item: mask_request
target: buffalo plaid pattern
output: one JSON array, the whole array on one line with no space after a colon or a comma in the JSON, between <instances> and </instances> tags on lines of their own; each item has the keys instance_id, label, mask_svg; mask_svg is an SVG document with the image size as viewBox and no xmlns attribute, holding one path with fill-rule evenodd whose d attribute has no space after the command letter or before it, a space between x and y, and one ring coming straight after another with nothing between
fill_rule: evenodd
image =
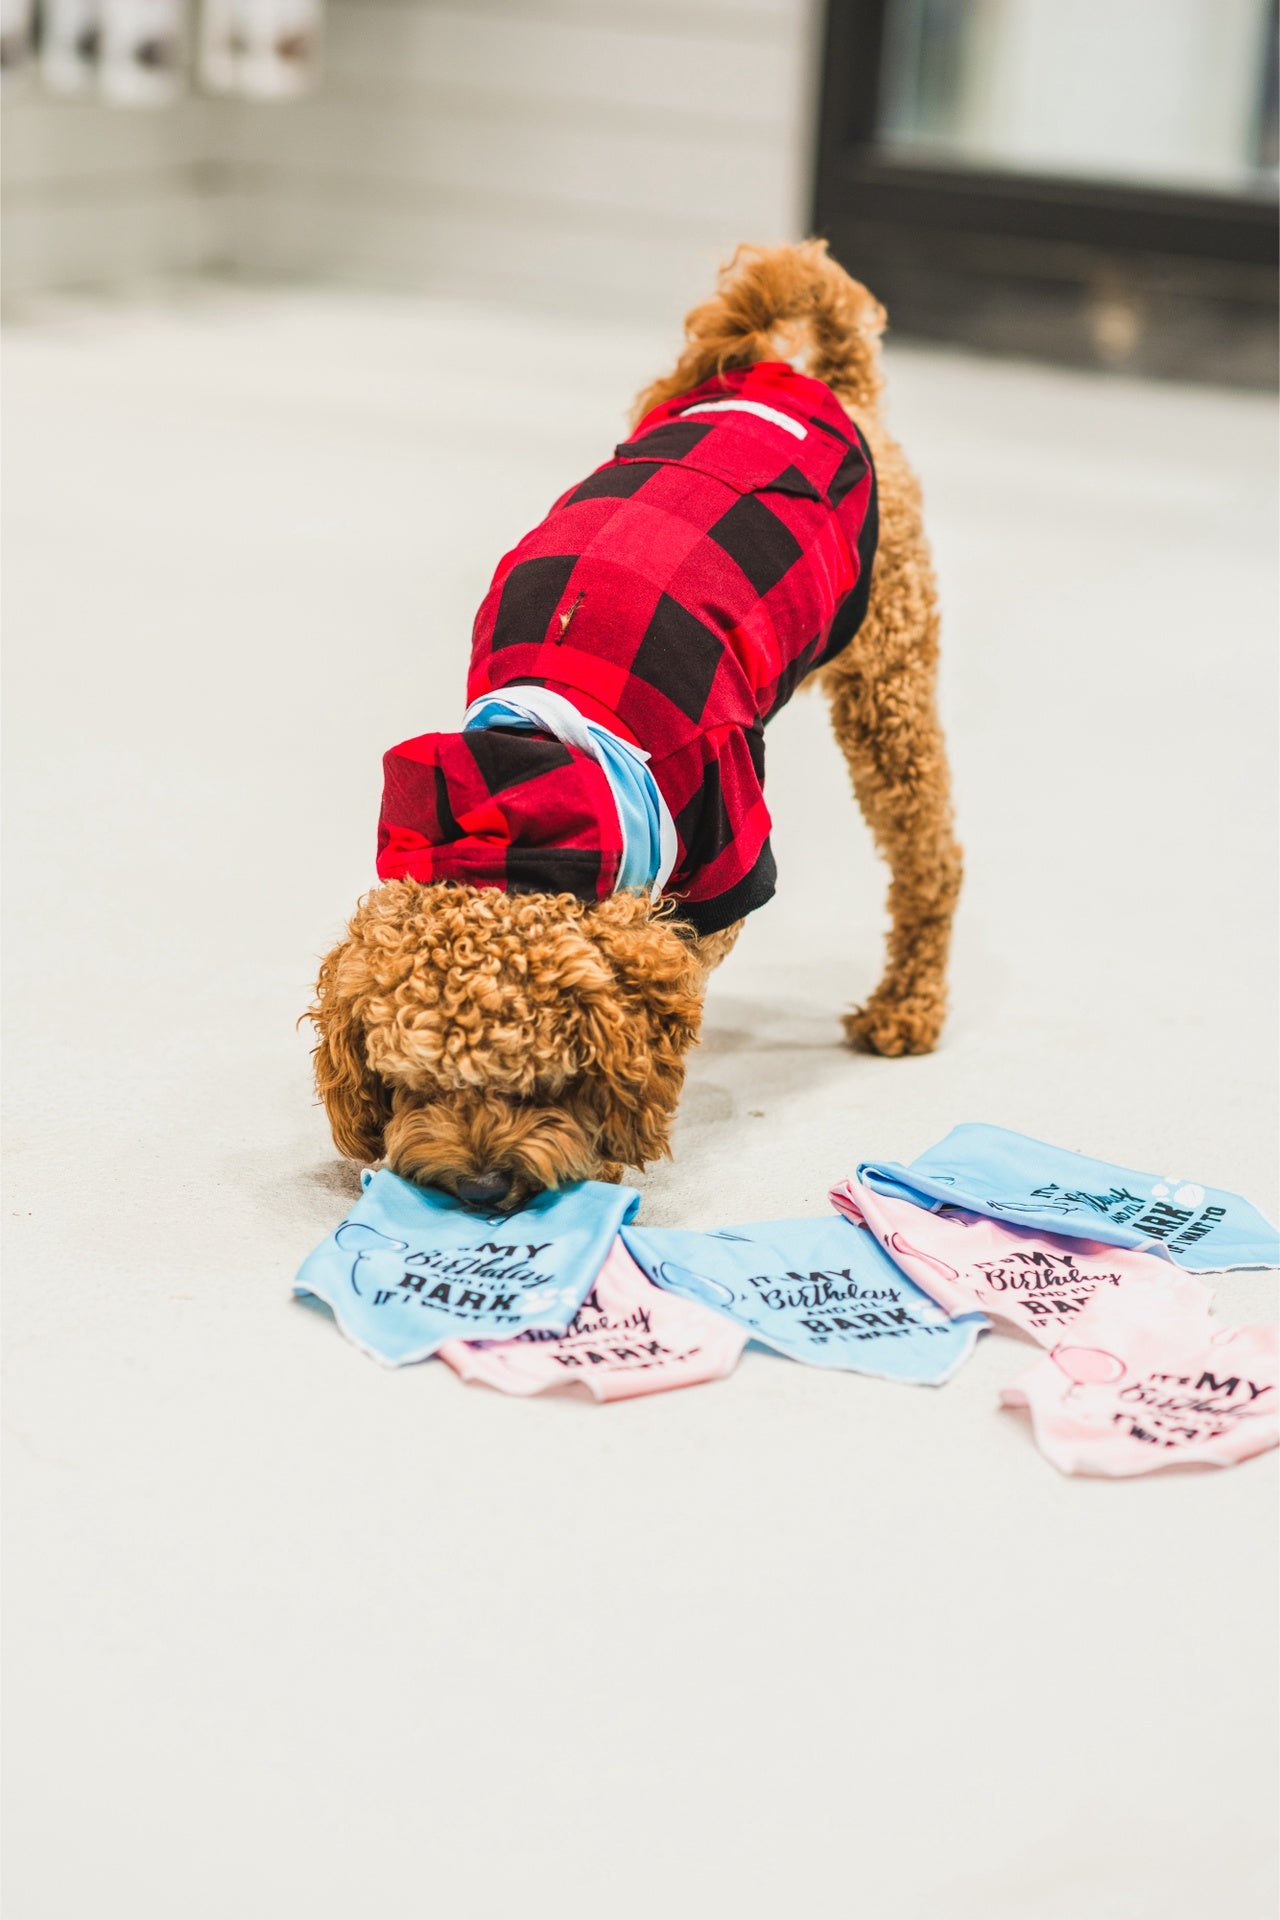
<instances>
[{"instance_id":1,"label":"buffalo plaid pattern","mask_svg":"<svg viewBox=\"0 0 1280 1920\"><path fill-rule=\"evenodd\" d=\"M829 388L780 363L727 372L651 411L605 465L557 500L544 520L501 562L475 622L468 700L520 683L544 685L643 750L675 821L680 851L666 891L702 934L723 928L771 897L776 879L763 791L765 725L807 673L846 646L866 613L877 528L874 472L864 444ZM621 852L616 812L603 772L580 751L525 731L422 735L386 755L378 874L606 897L616 882Z\"/></svg>"}]
</instances>

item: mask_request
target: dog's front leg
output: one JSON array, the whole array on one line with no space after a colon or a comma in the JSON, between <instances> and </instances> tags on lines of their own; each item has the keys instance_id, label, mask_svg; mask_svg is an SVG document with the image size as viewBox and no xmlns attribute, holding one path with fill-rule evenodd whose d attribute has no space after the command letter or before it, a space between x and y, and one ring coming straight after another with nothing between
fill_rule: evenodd
<instances>
[{"instance_id":1,"label":"dog's front leg","mask_svg":"<svg viewBox=\"0 0 1280 1920\"><path fill-rule=\"evenodd\" d=\"M961 882L961 854L953 834L948 763L935 703L938 617L934 577L921 522L918 487L895 443L877 438L875 446L881 525L871 598L865 622L851 643L822 673L837 738L846 756L856 796L890 870L888 955L884 977L867 1003L844 1018L850 1044L885 1055L928 1052L937 1044L946 1011L946 975L952 918Z\"/></svg>"}]
</instances>

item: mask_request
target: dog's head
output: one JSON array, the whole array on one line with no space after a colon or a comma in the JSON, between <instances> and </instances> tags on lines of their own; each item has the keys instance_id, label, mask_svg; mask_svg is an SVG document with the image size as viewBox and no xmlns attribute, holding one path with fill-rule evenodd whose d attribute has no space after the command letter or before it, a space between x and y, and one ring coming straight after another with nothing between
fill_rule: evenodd
<instances>
[{"instance_id":1,"label":"dog's head","mask_svg":"<svg viewBox=\"0 0 1280 1920\"><path fill-rule=\"evenodd\" d=\"M494 1210L513 1210L537 1192L584 1178L618 1180L623 1166L640 1167L664 1153L684 1074L686 1053L698 1035L704 976L691 939L637 895L619 895L591 905L568 895L511 895L492 889L396 879L364 898L343 941L323 961L312 1016L320 1035L314 1055L317 1081L339 1151L366 1162L383 1158L398 1175Z\"/></svg>"}]
</instances>

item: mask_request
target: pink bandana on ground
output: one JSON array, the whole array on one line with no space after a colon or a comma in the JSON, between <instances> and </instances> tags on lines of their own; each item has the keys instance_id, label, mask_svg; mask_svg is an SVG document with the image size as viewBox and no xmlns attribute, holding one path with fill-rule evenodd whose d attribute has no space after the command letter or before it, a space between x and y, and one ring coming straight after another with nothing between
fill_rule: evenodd
<instances>
[{"instance_id":1,"label":"pink bandana on ground","mask_svg":"<svg viewBox=\"0 0 1280 1920\"><path fill-rule=\"evenodd\" d=\"M603 1402L702 1383L728 1375L737 1363L748 1336L746 1331L721 1315L651 1285L618 1238L573 1323L562 1335L527 1332L507 1341L487 1343L449 1342L439 1348L439 1356L468 1382L480 1382L510 1394L530 1395L568 1386L581 1386Z\"/></svg>"},{"instance_id":2,"label":"pink bandana on ground","mask_svg":"<svg viewBox=\"0 0 1280 1920\"><path fill-rule=\"evenodd\" d=\"M907 1201L890 1198L849 1180L832 1189L831 1202L848 1220L865 1222L901 1270L952 1316L978 1310L1025 1332L1044 1346L1069 1338L1072 1324L1093 1300L1121 1296L1145 1302L1148 1314L1166 1317L1209 1313L1213 1297L1205 1281L1182 1272L1159 1255L1023 1228L1011 1228L985 1216L957 1210L934 1214Z\"/></svg>"},{"instance_id":3,"label":"pink bandana on ground","mask_svg":"<svg viewBox=\"0 0 1280 1920\"><path fill-rule=\"evenodd\" d=\"M1064 1473L1122 1477L1185 1464L1229 1466L1277 1445L1278 1329L1266 1326L1222 1327L1206 1314L1157 1319L1135 1293L1109 1300L1096 1302L1082 1315L1069 1337L1001 1392L1004 1406L1029 1409L1037 1444L1046 1457Z\"/></svg>"},{"instance_id":4,"label":"pink bandana on ground","mask_svg":"<svg viewBox=\"0 0 1280 1920\"><path fill-rule=\"evenodd\" d=\"M1279 1444L1276 1327L1223 1327L1213 1316L1213 1294L1206 1283L1155 1254L1019 1227L956 1208L937 1213L846 1180L829 1195L838 1212L870 1229L904 1273L951 1315L978 1310L1027 1335L1049 1352L1001 1393L1002 1405L1029 1410L1040 1451L1063 1473L1126 1477L1181 1464L1229 1466Z\"/></svg>"}]
</instances>

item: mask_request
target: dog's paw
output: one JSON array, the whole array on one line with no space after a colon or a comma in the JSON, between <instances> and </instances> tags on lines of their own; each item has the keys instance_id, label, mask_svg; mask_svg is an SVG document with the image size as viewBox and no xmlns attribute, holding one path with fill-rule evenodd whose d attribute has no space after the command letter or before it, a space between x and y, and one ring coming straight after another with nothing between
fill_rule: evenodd
<instances>
[{"instance_id":1,"label":"dog's paw","mask_svg":"<svg viewBox=\"0 0 1280 1920\"><path fill-rule=\"evenodd\" d=\"M847 1043L854 1049L890 1057L928 1053L936 1047L945 1017L945 997L939 993L910 995L899 1000L875 995L865 1006L843 1017L843 1025Z\"/></svg>"}]
</instances>

